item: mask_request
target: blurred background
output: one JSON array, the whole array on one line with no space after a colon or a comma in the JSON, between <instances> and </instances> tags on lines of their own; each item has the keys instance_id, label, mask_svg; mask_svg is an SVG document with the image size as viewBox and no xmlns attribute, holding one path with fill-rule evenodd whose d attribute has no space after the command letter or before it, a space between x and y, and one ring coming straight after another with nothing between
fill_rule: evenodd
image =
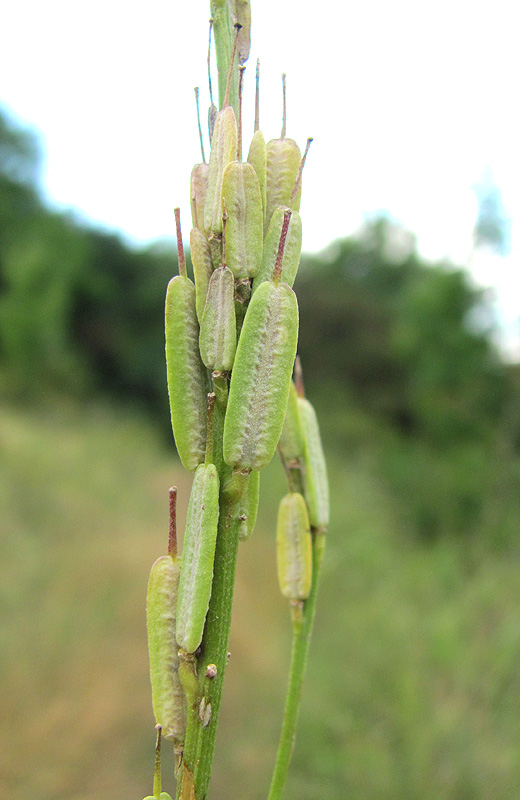
<instances>
[{"instance_id":1,"label":"blurred background","mask_svg":"<svg viewBox=\"0 0 520 800\"><path fill-rule=\"evenodd\" d=\"M520 552L520 380L518 334L518 181L513 181L517 136L509 99L515 58L507 13L460 2L439 5L429 19L405 2L336 11L333 19L302 16L269 1L253 11L253 49L248 71L250 112L255 57L262 54L262 126L267 139L279 135L281 108L279 74L288 71L288 132L303 145L308 134L315 136L304 178L305 252L295 286L300 303L300 346L307 393L317 408L329 463L332 521L288 795L301 800L510 800L520 794ZM170 431L164 364L163 311L166 283L177 270L172 207L181 205L185 238L189 232L188 171L200 159L192 87L199 82L206 107L207 6L152 1L139 13L118 2L90 4L87 16L56 0L44 5L21 1L7 12L11 33L2 49L0 111L0 504L3 556L0 563L0 796L44 800L140 799L152 789L154 729L149 686L144 607L149 566L167 548L168 486L178 485L181 522L185 515L191 479L179 466ZM290 643L289 614L277 588L273 532L283 475L276 459L263 473L258 530L240 549L229 666L211 797L260 799L266 797L282 712ZM173 793L172 764L165 747L164 788Z\"/></svg>"}]
</instances>

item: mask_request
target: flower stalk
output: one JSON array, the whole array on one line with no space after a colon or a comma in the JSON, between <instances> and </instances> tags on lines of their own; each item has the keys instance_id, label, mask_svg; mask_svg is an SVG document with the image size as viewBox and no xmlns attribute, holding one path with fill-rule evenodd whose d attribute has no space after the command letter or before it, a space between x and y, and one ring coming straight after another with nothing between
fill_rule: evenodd
<instances>
[{"instance_id":1,"label":"flower stalk","mask_svg":"<svg viewBox=\"0 0 520 800\"><path fill-rule=\"evenodd\" d=\"M207 800L226 669L238 546L252 534L258 506L259 472L270 462L278 446L288 480L289 494L282 500L277 537L280 590L289 599L293 629L293 645L284 718L269 800L281 799L291 757L313 621L328 515L326 473L314 411L303 395L303 384L297 367L296 388L291 379L295 362L299 323L297 298L292 288L301 253L301 221L299 214L302 174L310 140L302 157L297 143L286 137L285 79L283 75L283 124L281 137L266 144L259 127L259 65L257 69L254 136L245 163L242 159L242 91L245 62L250 52L250 0L211 0L211 21L217 61L220 111L213 104L210 77L210 157L206 165L196 92L202 162L193 168L191 180L192 231L189 235L195 282L187 274L178 208L175 212L180 273L169 282L166 304L166 356L172 427L178 452L185 469L194 473L182 555L176 552L171 534L167 568L173 558L180 572L173 589L166 593L158 576L149 605L149 629L154 635L152 680L161 681L156 716L166 708L176 727L156 720L175 741L177 800ZM179 700L172 698L168 686L174 686ZM173 509L170 530L176 533Z\"/></svg>"}]
</instances>

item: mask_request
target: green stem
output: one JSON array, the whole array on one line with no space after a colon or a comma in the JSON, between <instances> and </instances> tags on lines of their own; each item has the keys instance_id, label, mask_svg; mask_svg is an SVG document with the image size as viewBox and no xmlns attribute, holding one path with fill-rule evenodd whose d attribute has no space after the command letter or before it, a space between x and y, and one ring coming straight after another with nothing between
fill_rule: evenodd
<instances>
[{"instance_id":1,"label":"green stem","mask_svg":"<svg viewBox=\"0 0 520 800\"><path fill-rule=\"evenodd\" d=\"M213 20L213 26L218 75L219 99L219 109L223 107L231 58L233 50L234 34L234 23L228 0L211 0L211 13ZM238 70L232 69L229 103L234 109L236 117L238 118Z\"/></svg>"},{"instance_id":2,"label":"green stem","mask_svg":"<svg viewBox=\"0 0 520 800\"><path fill-rule=\"evenodd\" d=\"M281 732L268 800L281 800L286 782L289 767L293 750L302 688L313 625L315 613L319 577L325 546L325 535L323 531L313 531L313 574L310 594L303 607L302 614L293 613L293 637L288 686Z\"/></svg>"},{"instance_id":3,"label":"green stem","mask_svg":"<svg viewBox=\"0 0 520 800\"><path fill-rule=\"evenodd\" d=\"M228 642L230 629L240 522L240 501L249 476L241 473L231 473L231 469L225 465L221 456L221 429L225 412L226 391L223 384L217 394L214 410L214 441L219 439L219 448L214 454L219 469L221 484L219 523L214 564L214 575L211 596L203 639L197 657L198 688L190 697L182 775L177 788L177 797L181 800L202 800L206 797L209 783L225 673L228 655Z\"/></svg>"}]
</instances>

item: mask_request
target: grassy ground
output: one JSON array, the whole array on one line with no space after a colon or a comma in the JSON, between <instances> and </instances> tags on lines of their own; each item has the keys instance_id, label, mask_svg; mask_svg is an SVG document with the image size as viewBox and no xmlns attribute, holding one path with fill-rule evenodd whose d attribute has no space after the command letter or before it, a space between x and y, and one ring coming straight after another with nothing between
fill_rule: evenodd
<instances>
[{"instance_id":1,"label":"grassy ground","mask_svg":"<svg viewBox=\"0 0 520 800\"><path fill-rule=\"evenodd\" d=\"M138 800L151 790L154 732L149 692L144 607L149 566L167 545L167 487L177 483L182 519L187 505L190 479L143 421L104 410L79 411L71 407L35 412L3 407L0 418L0 497L3 537L0 571L0 676L2 696L0 722L0 796L31 800ZM426 547L401 532L394 500L363 460L336 458L331 470L333 516L299 732L286 800L511 800L520 796L520 566L513 552L486 553L481 546L444 541ZM262 476L263 498L256 535L241 547L226 695L211 796L216 800L265 799L281 715L290 637L288 614L275 583L273 527L283 479L275 463ZM165 763L164 786L172 792L171 764Z\"/></svg>"}]
</instances>

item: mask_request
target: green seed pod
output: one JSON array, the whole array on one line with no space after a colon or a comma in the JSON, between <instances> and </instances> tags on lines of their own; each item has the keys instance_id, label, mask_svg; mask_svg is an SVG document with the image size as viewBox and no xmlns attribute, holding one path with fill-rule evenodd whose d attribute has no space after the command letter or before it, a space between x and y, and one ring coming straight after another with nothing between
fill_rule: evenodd
<instances>
[{"instance_id":1,"label":"green seed pod","mask_svg":"<svg viewBox=\"0 0 520 800\"><path fill-rule=\"evenodd\" d=\"M204 224L204 212L207 189L209 168L208 164L204 163L200 163L195 165L192 170L190 183L191 191L190 199L191 203L192 225L204 235L206 235Z\"/></svg>"},{"instance_id":2,"label":"green seed pod","mask_svg":"<svg viewBox=\"0 0 520 800\"><path fill-rule=\"evenodd\" d=\"M304 493L308 508L311 525L315 528L327 528L329 521L329 492L326 466L316 414L310 402L304 398L298 396L298 412L304 443L304 464L303 477Z\"/></svg>"},{"instance_id":3,"label":"green seed pod","mask_svg":"<svg viewBox=\"0 0 520 800\"><path fill-rule=\"evenodd\" d=\"M275 209L280 206L287 206L299 212L301 193L301 184L292 203L291 196L299 173L301 161L301 154L300 149L295 141L289 138L280 138L268 142L266 148L266 162L267 166L266 181L266 207L265 230L269 229L270 221Z\"/></svg>"},{"instance_id":4,"label":"green seed pod","mask_svg":"<svg viewBox=\"0 0 520 800\"><path fill-rule=\"evenodd\" d=\"M259 271L253 283L253 291L255 291L259 284L263 281L272 279L277 256L281 232L287 207L280 207L275 209L264 241L262 263ZM293 286L300 260L302 241L302 224L299 212L293 211L290 219L283 256L281 279L291 287Z\"/></svg>"},{"instance_id":5,"label":"green seed pod","mask_svg":"<svg viewBox=\"0 0 520 800\"><path fill-rule=\"evenodd\" d=\"M254 294L248 307L238 345L230 385L229 396L224 425L223 444L224 461L229 465L245 469L260 470L269 463L275 451L282 430L296 350L298 331L298 308L295 293L285 283L263 282Z\"/></svg>"},{"instance_id":6,"label":"green seed pod","mask_svg":"<svg viewBox=\"0 0 520 800\"><path fill-rule=\"evenodd\" d=\"M208 113L208 125L210 144L212 140L216 120L218 113L217 107L212 103L209 108Z\"/></svg>"},{"instance_id":7,"label":"green seed pod","mask_svg":"<svg viewBox=\"0 0 520 800\"><path fill-rule=\"evenodd\" d=\"M251 141L247 160L253 167L257 176L259 184L262 202L263 216L265 221L266 207L266 145L264 136L261 130L256 130Z\"/></svg>"},{"instance_id":8,"label":"green seed pod","mask_svg":"<svg viewBox=\"0 0 520 800\"><path fill-rule=\"evenodd\" d=\"M225 205L227 216L225 244L227 265L231 270L236 280L241 280L254 277L257 273L262 259L263 235L263 210L259 183L257 175L252 165L246 162L233 161L225 169L222 184L222 195Z\"/></svg>"},{"instance_id":9,"label":"green seed pod","mask_svg":"<svg viewBox=\"0 0 520 800\"><path fill-rule=\"evenodd\" d=\"M232 272L226 267L221 267L213 272L209 284L200 330L199 342L201 358L205 365L211 370L225 372L231 370L235 356L236 344L236 326L234 292L234 280Z\"/></svg>"},{"instance_id":10,"label":"green seed pod","mask_svg":"<svg viewBox=\"0 0 520 800\"><path fill-rule=\"evenodd\" d=\"M177 626L176 637L179 646L189 653L195 652L201 641L211 593L214 557L219 515L219 480L216 468L213 464L201 464L195 472L188 508L183 548L177 608Z\"/></svg>"},{"instance_id":11,"label":"green seed pod","mask_svg":"<svg viewBox=\"0 0 520 800\"><path fill-rule=\"evenodd\" d=\"M240 500L239 521L240 519L239 538L240 541L246 541L251 535L255 526L257 517L259 500L260 478L260 473L253 470L249 476L249 481L247 487Z\"/></svg>"},{"instance_id":12,"label":"green seed pod","mask_svg":"<svg viewBox=\"0 0 520 800\"><path fill-rule=\"evenodd\" d=\"M250 33L251 23L251 5L250 0L233 0L234 12L236 21L241 27L238 36L238 43L237 50L239 62L241 65L245 63L249 57L251 41Z\"/></svg>"},{"instance_id":13,"label":"green seed pod","mask_svg":"<svg viewBox=\"0 0 520 800\"><path fill-rule=\"evenodd\" d=\"M291 380L288 402L281 436L278 445L279 450L286 464L290 465L291 463L303 458L304 450L304 446L299 417L296 389L294 384Z\"/></svg>"},{"instance_id":14,"label":"green seed pod","mask_svg":"<svg viewBox=\"0 0 520 800\"><path fill-rule=\"evenodd\" d=\"M166 792L161 792L159 798L159 800L172 800L171 796ZM157 800L157 797L154 795L150 796L148 796L143 800Z\"/></svg>"},{"instance_id":15,"label":"green seed pod","mask_svg":"<svg viewBox=\"0 0 520 800\"><path fill-rule=\"evenodd\" d=\"M194 275L196 292L196 312L199 323L201 322L209 283L213 271L211 253L209 245L203 234L198 229L193 228L190 233L190 252Z\"/></svg>"},{"instance_id":16,"label":"green seed pod","mask_svg":"<svg viewBox=\"0 0 520 800\"><path fill-rule=\"evenodd\" d=\"M312 574L312 547L309 518L305 501L301 493L288 493L282 500L279 507L277 529L277 562L279 583L282 595L292 600L305 600L310 593Z\"/></svg>"},{"instance_id":17,"label":"green seed pod","mask_svg":"<svg viewBox=\"0 0 520 800\"><path fill-rule=\"evenodd\" d=\"M237 127L234 112L232 106L226 106L219 113L216 120L212 140L209 165L207 191L204 210L204 227L208 238L219 236L222 232L222 183L224 172L228 164L236 158L237 148Z\"/></svg>"},{"instance_id":18,"label":"green seed pod","mask_svg":"<svg viewBox=\"0 0 520 800\"><path fill-rule=\"evenodd\" d=\"M178 275L170 281L167 289L165 315L167 375L172 426L178 453L185 468L189 471L195 470L198 464L204 462L206 441L206 413L208 385L207 373L200 358L199 347L199 332L195 304L195 286L186 276Z\"/></svg>"},{"instance_id":19,"label":"green seed pod","mask_svg":"<svg viewBox=\"0 0 520 800\"><path fill-rule=\"evenodd\" d=\"M167 555L161 557L153 564L149 578L147 598L147 624L153 706L156 723L162 727L162 736L183 742L186 726L186 703L185 694L179 679L179 664L178 649L175 636L177 599L180 569L180 560Z\"/></svg>"}]
</instances>

